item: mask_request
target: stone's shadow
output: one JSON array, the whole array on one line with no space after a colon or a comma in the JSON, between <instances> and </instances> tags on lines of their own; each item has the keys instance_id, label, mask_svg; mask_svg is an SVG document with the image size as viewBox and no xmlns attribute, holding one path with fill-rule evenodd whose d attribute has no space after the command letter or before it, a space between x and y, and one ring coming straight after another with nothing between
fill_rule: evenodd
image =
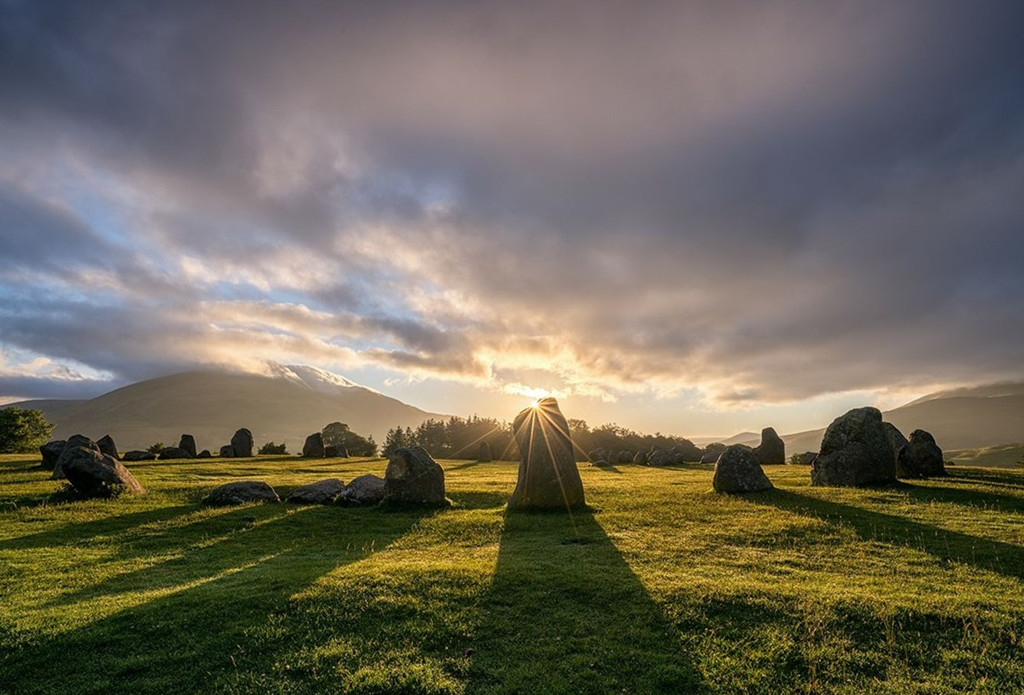
<instances>
[{"instance_id":1,"label":"stone's shadow","mask_svg":"<svg viewBox=\"0 0 1024 695\"><path fill-rule=\"evenodd\" d=\"M1008 543L948 530L896 516L837 502L805 496L786 490L776 489L754 495L744 496L749 502L773 506L779 509L837 524L850 526L861 539L906 546L928 553L944 561L968 564L980 569L1000 574L1011 578L1024 579L1024 548Z\"/></svg>"},{"instance_id":2,"label":"stone's shadow","mask_svg":"<svg viewBox=\"0 0 1024 695\"><path fill-rule=\"evenodd\" d=\"M1002 512L1024 514L1024 489L1021 489L1022 495L1002 494L970 489L962 489L933 485L929 485L927 479L901 485L899 489L916 502L924 503L933 501L977 508L991 508ZM944 477L936 480L946 480Z\"/></svg>"},{"instance_id":3,"label":"stone's shadow","mask_svg":"<svg viewBox=\"0 0 1024 695\"><path fill-rule=\"evenodd\" d=\"M679 635L590 512L560 513L510 512L506 515L493 582L480 603L481 622L474 635L467 693L543 692L548 693L685 693L698 691L701 677L683 651Z\"/></svg>"},{"instance_id":4,"label":"stone's shadow","mask_svg":"<svg viewBox=\"0 0 1024 695\"><path fill-rule=\"evenodd\" d=\"M0 541L0 550L34 548L73 545L87 541L97 536L121 533L145 524L168 521L196 510L195 505L178 505L122 514L85 522L65 524L52 529Z\"/></svg>"},{"instance_id":5,"label":"stone's shadow","mask_svg":"<svg viewBox=\"0 0 1024 695\"><path fill-rule=\"evenodd\" d=\"M618 468L614 465L610 463L606 465L602 466L598 466L592 465L588 463L584 463L583 466L588 469L593 469L602 471L607 472L612 472L618 474L622 474L622 470ZM579 463L576 465L580 465Z\"/></svg>"},{"instance_id":6,"label":"stone's shadow","mask_svg":"<svg viewBox=\"0 0 1024 695\"><path fill-rule=\"evenodd\" d=\"M1018 472L1004 472L997 470L973 468L957 466L947 466L947 476L936 479L946 482L961 484L984 484L990 486L1008 487L1024 491L1024 477Z\"/></svg>"},{"instance_id":7,"label":"stone's shadow","mask_svg":"<svg viewBox=\"0 0 1024 695\"><path fill-rule=\"evenodd\" d=\"M307 638L300 628L285 623L275 626L272 642L258 637L272 615L287 611L293 597L338 567L361 560L397 541L434 510L374 516L373 521L348 519L352 511L331 507L307 508L297 511L276 504L242 508L230 513L239 531L206 547L186 548L184 558L162 562L62 598L66 604L97 599L97 607L121 606L127 594L151 589L171 591L65 632L28 641L0 653L1 692L36 693L68 692L85 693L134 692L159 693L189 693L216 690L218 682L231 679L237 672L269 673L282 655ZM167 553L176 547L172 533L165 540Z\"/></svg>"},{"instance_id":8,"label":"stone's shadow","mask_svg":"<svg viewBox=\"0 0 1024 695\"><path fill-rule=\"evenodd\" d=\"M495 492L465 491L459 492L449 491L448 496L455 504L457 507L467 509L486 509L500 507L507 503L509 496L509 492Z\"/></svg>"},{"instance_id":9,"label":"stone's shadow","mask_svg":"<svg viewBox=\"0 0 1024 695\"><path fill-rule=\"evenodd\" d=\"M467 469L480 465L481 465L481 461L469 461L453 466L449 467L445 469L446 472L451 471L455 471Z\"/></svg>"}]
</instances>

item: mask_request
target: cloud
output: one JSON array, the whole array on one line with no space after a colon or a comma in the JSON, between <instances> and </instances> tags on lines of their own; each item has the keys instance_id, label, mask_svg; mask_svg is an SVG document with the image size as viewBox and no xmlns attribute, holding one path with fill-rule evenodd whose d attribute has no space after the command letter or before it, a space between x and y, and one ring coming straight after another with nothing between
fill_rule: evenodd
<instances>
[{"instance_id":1,"label":"cloud","mask_svg":"<svg viewBox=\"0 0 1024 695\"><path fill-rule=\"evenodd\" d=\"M11 3L0 23L0 245L0 344L132 380L200 364L256 369L266 360L367 367L500 389L539 388L612 400L622 393L668 398L695 391L717 407L784 402L850 391L878 391L1019 377L1024 349L1020 182L1024 179L1024 48L1016 35L1022 10L1009 4L981 8L948 2L782 3L424 3L398 8L352 3Z\"/></svg>"}]
</instances>

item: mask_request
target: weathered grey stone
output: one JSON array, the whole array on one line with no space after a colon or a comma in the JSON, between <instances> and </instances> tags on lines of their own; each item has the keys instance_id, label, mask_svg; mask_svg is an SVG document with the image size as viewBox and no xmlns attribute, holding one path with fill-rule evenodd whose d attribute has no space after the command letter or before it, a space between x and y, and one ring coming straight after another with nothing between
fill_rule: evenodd
<instances>
[{"instance_id":1,"label":"weathered grey stone","mask_svg":"<svg viewBox=\"0 0 1024 695\"><path fill-rule=\"evenodd\" d=\"M245 428L240 428L233 436L231 440L231 445L234 453L234 457L253 457L254 440L251 431Z\"/></svg>"},{"instance_id":2,"label":"weathered grey stone","mask_svg":"<svg viewBox=\"0 0 1024 695\"><path fill-rule=\"evenodd\" d=\"M280 502L280 498L271 486L262 481L239 481L224 484L213 489L203 500L204 504L214 506L238 505L250 502L260 502L273 503Z\"/></svg>"},{"instance_id":3,"label":"weathered grey stone","mask_svg":"<svg viewBox=\"0 0 1024 695\"><path fill-rule=\"evenodd\" d=\"M648 453L641 451L636 454L633 459L633 463L636 465L648 465Z\"/></svg>"},{"instance_id":4,"label":"weathered grey stone","mask_svg":"<svg viewBox=\"0 0 1024 695\"><path fill-rule=\"evenodd\" d=\"M422 447L415 446L407 448L400 448L391 454L385 474L385 493L384 498L386 502L417 504L436 506L446 506L448 502L445 496L444 471Z\"/></svg>"},{"instance_id":5,"label":"weathered grey stone","mask_svg":"<svg viewBox=\"0 0 1024 695\"><path fill-rule=\"evenodd\" d=\"M84 447L100 453L99 447L94 441L83 435L75 434L70 437L66 442L65 447L53 468L51 479L62 479L66 477L63 471L63 466L65 462L71 455L73 449L77 447Z\"/></svg>"},{"instance_id":6,"label":"weathered grey stone","mask_svg":"<svg viewBox=\"0 0 1024 695\"><path fill-rule=\"evenodd\" d=\"M207 459L212 458L212 453L207 449L200 451L196 456L197 459Z\"/></svg>"},{"instance_id":7,"label":"weathered grey stone","mask_svg":"<svg viewBox=\"0 0 1024 695\"><path fill-rule=\"evenodd\" d=\"M794 456L790 462L802 465L811 465L818 455L818 452L805 452Z\"/></svg>"},{"instance_id":8,"label":"weathered grey stone","mask_svg":"<svg viewBox=\"0 0 1024 695\"><path fill-rule=\"evenodd\" d=\"M120 460L116 444L110 435L108 434L95 442L100 452L117 460Z\"/></svg>"},{"instance_id":9,"label":"weathered grey stone","mask_svg":"<svg viewBox=\"0 0 1024 695\"><path fill-rule=\"evenodd\" d=\"M306 458L325 458L325 449L321 432L316 432L306 437L302 450L302 456Z\"/></svg>"},{"instance_id":10,"label":"weathered grey stone","mask_svg":"<svg viewBox=\"0 0 1024 695\"><path fill-rule=\"evenodd\" d=\"M576 462L567 422L554 398L543 398L534 407L525 409L518 414L513 423L513 431L521 456L517 484L508 503L509 509L579 509L585 507L584 491Z\"/></svg>"},{"instance_id":11,"label":"weathered grey stone","mask_svg":"<svg viewBox=\"0 0 1024 695\"><path fill-rule=\"evenodd\" d=\"M68 449L62 465L64 474L68 481L79 494L87 498L108 497L121 493L144 494L145 490L128 470L117 460L94 449L82 446L73 446Z\"/></svg>"},{"instance_id":12,"label":"weathered grey stone","mask_svg":"<svg viewBox=\"0 0 1024 695\"><path fill-rule=\"evenodd\" d=\"M484 441L479 443L477 461L483 463L492 462L492 455L491 448L488 442Z\"/></svg>"},{"instance_id":13,"label":"weathered grey stone","mask_svg":"<svg viewBox=\"0 0 1024 695\"><path fill-rule=\"evenodd\" d=\"M811 465L811 480L813 486L830 486L853 487L887 484L895 481L895 455L878 408L866 407L851 410L831 423L824 436L820 452Z\"/></svg>"},{"instance_id":14,"label":"weathered grey stone","mask_svg":"<svg viewBox=\"0 0 1024 695\"><path fill-rule=\"evenodd\" d=\"M196 442L194 436L190 434L182 434L179 441L178 448L188 452L190 458L196 458L197 456Z\"/></svg>"},{"instance_id":15,"label":"weathered grey stone","mask_svg":"<svg viewBox=\"0 0 1024 695\"><path fill-rule=\"evenodd\" d=\"M219 452L219 456L222 458L234 458L235 454L234 449L232 445L225 445L220 447Z\"/></svg>"},{"instance_id":16,"label":"weathered grey stone","mask_svg":"<svg viewBox=\"0 0 1024 695\"><path fill-rule=\"evenodd\" d=\"M291 503L306 504L331 504L334 500L346 487L340 479L326 479L295 488L287 497L286 501Z\"/></svg>"},{"instance_id":17,"label":"weathered grey stone","mask_svg":"<svg viewBox=\"0 0 1024 695\"><path fill-rule=\"evenodd\" d=\"M347 506L372 506L378 504L384 499L385 491L385 480L377 476L367 474L352 480L336 498L335 502L340 505Z\"/></svg>"},{"instance_id":18,"label":"weathered grey stone","mask_svg":"<svg viewBox=\"0 0 1024 695\"><path fill-rule=\"evenodd\" d=\"M656 449L649 455L648 462L649 466L664 466L672 464L676 462L677 455L663 449Z\"/></svg>"},{"instance_id":19,"label":"weathered grey stone","mask_svg":"<svg viewBox=\"0 0 1024 695\"><path fill-rule=\"evenodd\" d=\"M715 491L723 493L739 493L756 492L773 489L773 485L764 473L754 450L749 447L741 445L734 445L727 448L719 457L715 465L713 484Z\"/></svg>"},{"instance_id":20,"label":"weathered grey stone","mask_svg":"<svg viewBox=\"0 0 1024 695\"><path fill-rule=\"evenodd\" d=\"M157 458L156 454L148 451L136 450L132 450L125 453L122 460L129 462L146 461L151 461Z\"/></svg>"},{"instance_id":21,"label":"weathered grey stone","mask_svg":"<svg viewBox=\"0 0 1024 695\"><path fill-rule=\"evenodd\" d=\"M893 450L897 454L902 447L908 445L908 440L896 426L888 422L883 422L883 427L888 437Z\"/></svg>"},{"instance_id":22,"label":"weathered grey stone","mask_svg":"<svg viewBox=\"0 0 1024 695\"><path fill-rule=\"evenodd\" d=\"M186 450L176 447L165 447L160 451L159 458L161 460L184 459L189 459L193 458Z\"/></svg>"},{"instance_id":23,"label":"weathered grey stone","mask_svg":"<svg viewBox=\"0 0 1024 695\"><path fill-rule=\"evenodd\" d=\"M777 465L786 463L784 442L772 427L767 427L762 430L760 445L754 449L755 454L758 460L761 465Z\"/></svg>"},{"instance_id":24,"label":"weathered grey stone","mask_svg":"<svg viewBox=\"0 0 1024 695\"><path fill-rule=\"evenodd\" d=\"M633 459L633 454L628 451L624 450L619 452L617 459L617 463L624 464L631 463Z\"/></svg>"},{"instance_id":25,"label":"weathered grey stone","mask_svg":"<svg viewBox=\"0 0 1024 695\"><path fill-rule=\"evenodd\" d=\"M41 467L52 471L56 465L67 444L66 440L54 440L41 445L39 448L41 456Z\"/></svg>"},{"instance_id":26,"label":"weathered grey stone","mask_svg":"<svg viewBox=\"0 0 1024 695\"><path fill-rule=\"evenodd\" d=\"M913 431L907 444L897 452L896 473L898 478L926 478L946 475L942 451L936 443L933 436L926 431L918 429Z\"/></svg>"}]
</instances>

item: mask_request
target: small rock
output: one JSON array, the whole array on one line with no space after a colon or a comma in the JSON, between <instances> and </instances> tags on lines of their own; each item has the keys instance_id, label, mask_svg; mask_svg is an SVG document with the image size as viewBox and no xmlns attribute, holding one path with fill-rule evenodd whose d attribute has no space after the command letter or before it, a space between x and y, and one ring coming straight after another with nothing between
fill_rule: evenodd
<instances>
[{"instance_id":1,"label":"small rock","mask_svg":"<svg viewBox=\"0 0 1024 695\"><path fill-rule=\"evenodd\" d=\"M203 500L203 504L214 506L238 505L250 502L256 502L275 503L280 502L280 498L271 486L262 481L239 481L224 484L213 489Z\"/></svg>"},{"instance_id":2,"label":"small rock","mask_svg":"<svg viewBox=\"0 0 1024 695\"><path fill-rule=\"evenodd\" d=\"M296 488L287 496L286 501L291 503L306 504L330 504L346 487L340 479L325 479Z\"/></svg>"}]
</instances>

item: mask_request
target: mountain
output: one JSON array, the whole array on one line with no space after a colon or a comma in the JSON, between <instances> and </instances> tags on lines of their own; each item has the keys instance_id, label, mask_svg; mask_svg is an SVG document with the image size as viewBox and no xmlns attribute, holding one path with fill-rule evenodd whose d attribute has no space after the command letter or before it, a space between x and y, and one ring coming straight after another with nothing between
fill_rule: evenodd
<instances>
[{"instance_id":1,"label":"mountain","mask_svg":"<svg viewBox=\"0 0 1024 695\"><path fill-rule=\"evenodd\" d=\"M923 429L932 433L941 448L950 450L997 446L1024 442L1024 383L1001 383L936 392L917 399L905 405L883 413L884 419L898 427L906 436L916 429ZM781 435L790 454L818 450L825 431L823 428ZM722 441L727 444L738 443L756 446L761 438L758 434L744 432ZM706 437L701 439L709 442L714 440Z\"/></svg>"},{"instance_id":2,"label":"mountain","mask_svg":"<svg viewBox=\"0 0 1024 695\"><path fill-rule=\"evenodd\" d=\"M257 446L267 441L286 442L291 452L299 452L306 436L337 420L363 436L372 435L381 443L387 430L393 426L414 427L428 418L443 416L418 409L327 371L301 365L274 365L270 376L212 371L186 372L139 382L86 401L26 401L10 405L41 409L56 426L54 436L62 439L79 432L95 439L109 432L122 450L145 448L157 441L176 445L182 432L195 435L199 448L217 449L228 442L237 428L246 427L252 430Z\"/></svg>"}]
</instances>

